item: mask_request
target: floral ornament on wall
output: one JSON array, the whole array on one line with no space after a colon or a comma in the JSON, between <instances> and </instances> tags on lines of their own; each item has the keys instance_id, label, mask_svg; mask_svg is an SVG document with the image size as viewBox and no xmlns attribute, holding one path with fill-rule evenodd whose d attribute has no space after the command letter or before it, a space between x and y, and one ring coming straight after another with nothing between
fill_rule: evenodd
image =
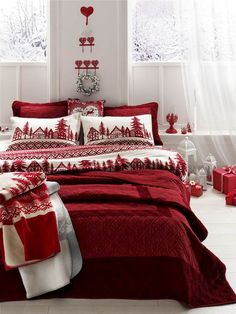
<instances>
[{"instance_id":1,"label":"floral ornament on wall","mask_svg":"<svg viewBox=\"0 0 236 314\"><path fill-rule=\"evenodd\" d=\"M76 82L77 90L77 91L85 96L89 96L94 93L100 90L99 86L99 82L100 80L95 74L87 72L88 73L79 74Z\"/></svg>"}]
</instances>

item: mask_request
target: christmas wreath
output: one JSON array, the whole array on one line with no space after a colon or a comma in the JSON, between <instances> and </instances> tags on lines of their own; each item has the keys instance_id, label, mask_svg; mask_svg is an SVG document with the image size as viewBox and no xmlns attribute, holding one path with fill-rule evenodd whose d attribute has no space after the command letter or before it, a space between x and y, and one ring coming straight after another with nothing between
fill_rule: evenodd
<instances>
[{"instance_id":1,"label":"christmas wreath","mask_svg":"<svg viewBox=\"0 0 236 314\"><path fill-rule=\"evenodd\" d=\"M94 93L98 91L99 91L99 80L100 80L95 74L91 73L82 73L84 74L79 74L77 80L76 84L77 86L77 92L79 92L86 96L89 96Z\"/></svg>"}]
</instances>

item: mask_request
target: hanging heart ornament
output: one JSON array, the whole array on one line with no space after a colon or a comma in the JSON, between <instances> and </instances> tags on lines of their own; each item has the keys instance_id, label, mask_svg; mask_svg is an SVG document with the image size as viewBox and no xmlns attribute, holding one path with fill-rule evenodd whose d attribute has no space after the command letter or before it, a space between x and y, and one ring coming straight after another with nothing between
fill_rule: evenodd
<instances>
[{"instance_id":1,"label":"hanging heart ornament","mask_svg":"<svg viewBox=\"0 0 236 314\"><path fill-rule=\"evenodd\" d=\"M86 41L86 37L80 37L79 40L82 45L84 45Z\"/></svg>"},{"instance_id":2,"label":"hanging heart ornament","mask_svg":"<svg viewBox=\"0 0 236 314\"><path fill-rule=\"evenodd\" d=\"M87 69L89 67L91 62L89 61L91 60L84 60L84 64Z\"/></svg>"},{"instance_id":3,"label":"hanging heart ornament","mask_svg":"<svg viewBox=\"0 0 236 314\"><path fill-rule=\"evenodd\" d=\"M80 10L81 14L83 14L86 18L86 25L88 25L88 17L93 14L94 10L94 8L90 6L91 7L81 7Z\"/></svg>"},{"instance_id":4,"label":"hanging heart ornament","mask_svg":"<svg viewBox=\"0 0 236 314\"><path fill-rule=\"evenodd\" d=\"M92 62L91 62L94 67L98 67L97 66L99 62L98 60L92 60Z\"/></svg>"},{"instance_id":5,"label":"hanging heart ornament","mask_svg":"<svg viewBox=\"0 0 236 314\"><path fill-rule=\"evenodd\" d=\"M87 37L87 41L88 41L90 45L92 45L95 39L94 37Z\"/></svg>"},{"instance_id":6,"label":"hanging heart ornament","mask_svg":"<svg viewBox=\"0 0 236 314\"><path fill-rule=\"evenodd\" d=\"M76 60L75 63L78 68L80 68L82 64L82 60Z\"/></svg>"}]
</instances>

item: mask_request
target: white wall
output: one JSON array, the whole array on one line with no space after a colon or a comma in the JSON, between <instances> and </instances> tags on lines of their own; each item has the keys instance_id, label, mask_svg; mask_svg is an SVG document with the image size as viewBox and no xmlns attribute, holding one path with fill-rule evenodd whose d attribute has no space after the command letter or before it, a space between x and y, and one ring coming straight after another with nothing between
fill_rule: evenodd
<instances>
[{"instance_id":1,"label":"white wall","mask_svg":"<svg viewBox=\"0 0 236 314\"><path fill-rule=\"evenodd\" d=\"M11 105L14 100L20 100L32 102L43 102L47 101L48 88L47 79L47 63L0 63L0 126L9 126L10 121L10 117L12 113Z\"/></svg>"},{"instance_id":2,"label":"white wall","mask_svg":"<svg viewBox=\"0 0 236 314\"><path fill-rule=\"evenodd\" d=\"M166 128L168 125L166 121L166 117L167 113L172 112L176 113L179 117L178 122L176 125L180 127L187 124L188 121L185 100L183 84L181 72L181 65L177 62L158 62L156 63L135 63L131 65L130 81L129 88L129 98L130 104L139 104L152 101L155 101L159 103L158 119L161 128Z\"/></svg>"},{"instance_id":3,"label":"white wall","mask_svg":"<svg viewBox=\"0 0 236 314\"><path fill-rule=\"evenodd\" d=\"M50 91L51 99L66 99L69 97L76 97L84 100L105 99L108 105L115 105L123 103L127 103L127 36L126 31L127 20L126 1L120 0L103 0L89 1L62 0L51 2L51 27L50 32L51 40L50 63L51 85ZM88 97L82 95L76 92L76 88L75 84L78 72L74 69L75 65L75 60L99 60L99 69L96 74L100 77L100 91ZM90 32L90 36L95 37L95 44L91 54L88 47L83 54L79 43L79 39L85 31ZM89 18L88 26L85 25L85 18L80 12L81 6L94 6L94 12Z\"/></svg>"}]
</instances>

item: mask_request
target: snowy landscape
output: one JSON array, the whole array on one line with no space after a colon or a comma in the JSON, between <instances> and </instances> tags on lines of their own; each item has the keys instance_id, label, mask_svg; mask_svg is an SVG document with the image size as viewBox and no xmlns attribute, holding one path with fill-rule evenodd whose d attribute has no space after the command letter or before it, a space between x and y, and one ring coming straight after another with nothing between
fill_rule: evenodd
<instances>
[{"instance_id":1,"label":"snowy landscape","mask_svg":"<svg viewBox=\"0 0 236 314\"><path fill-rule=\"evenodd\" d=\"M29 62L33 61L42 62L46 60L46 50L47 44L46 40L47 26L47 0L1 0L0 13L1 28L0 29L0 62Z\"/></svg>"}]
</instances>

